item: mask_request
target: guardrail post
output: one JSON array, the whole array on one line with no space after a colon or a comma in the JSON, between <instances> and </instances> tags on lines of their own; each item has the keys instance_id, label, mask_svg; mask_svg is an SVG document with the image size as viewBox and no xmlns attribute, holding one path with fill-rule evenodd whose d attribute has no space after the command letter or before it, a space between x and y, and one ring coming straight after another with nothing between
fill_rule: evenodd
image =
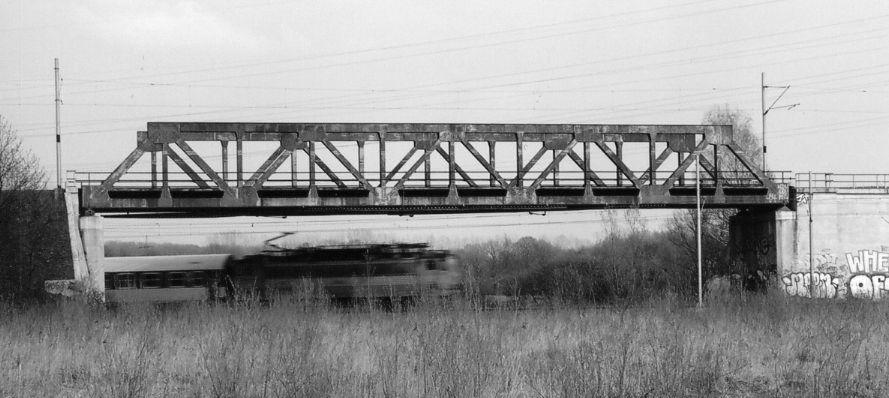
<instances>
[{"instance_id":1,"label":"guardrail post","mask_svg":"<svg viewBox=\"0 0 889 398\"><path fill-rule=\"evenodd\" d=\"M496 141L488 141L489 157L489 162L491 169L496 170L495 161L495 145ZM490 174L489 181L490 186L493 187L497 186L497 181L493 174L489 173Z\"/></svg>"},{"instance_id":2,"label":"guardrail post","mask_svg":"<svg viewBox=\"0 0 889 398\"><path fill-rule=\"evenodd\" d=\"M151 188L156 190L157 186L157 160L156 151L152 150L151 153Z\"/></svg>"},{"instance_id":3,"label":"guardrail post","mask_svg":"<svg viewBox=\"0 0 889 398\"><path fill-rule=\"evenodd\" d=\"M516 184L519 188L523 187L522 171L524 167L523 156L523 132L517 132L516 135Z\"/></svg>"},{"instance_id":4,"label":"guardrail post","mask_svg":"<svg viewBox=\"0 0 889 398\"><path fill-rule=\"evenodd\" d=\"M714 185L718 185L720 177L719 168L718 157L718 153L719 145L713 145L713 158L714 180Z\"/></svg>"},{"instance_id":5,"label":"guardrail post","mask_svg":"<svg viewBox=\"0 0 889 398\"><path fill-rule=\"evenodd\" d=\"M425 158L424 161L424 186L428 188L431 187L431 155L429 155L430 149L424 151Z\"/></svg>"},{"instance_id":6,"label":"guardrail post","mask_svg":"<svg viewBox=\"0 0 889 398\"><path fill-rule=\"evenodd\" d=\"M298 150L292 150L290 154L291 168L291 188L297 188L298 184L298 173L297 154Z\"/></svg>"},{"instance_id":7,"label":"guardrail post","mask_svg":"<svg viewBox=\"0 0 889 398\"><path fill-rule=\"evenodd\" d=\"M552 171L553 177L553 186L555 187L559 186L559 164L557 156L557 150L552 150L553 161L554 163Z\"/></svg>"},{"instance_id":8,"label":"guardrail post","mask_svg":"<svg viewBox=\"0 0 889 398\"><path fill-rule=\"evenodd\" d=\"M584 170L583 177L585 191L590 185L591 176L590 169L590 165L591 149L590 142L583 142L584 150Z\"/></svg>"},{"instance_id":9,"label":"guardrail post","mask_svg":"<svg viewBox=\"0 0 889 398\"><path fill-rule=\"evenodd\" d=\"M623 141L615 141L616 152L616 156L619 160L623 161L623 155L622 157L623 151L622 147ZM618 187L622 186L622 178L623 180L622 173L620 167L616 167L616 184Z\"/></svg>"},{"instance_id":10,"label":"guardrail post","mask_svg":"<svg viewBox=\"0 0 889 398\"><path fill-rule=\"evenodd\" d=\"M387 170L386 163L386 144L385 133L381 131L379 134L379 186L384 187L386 183Z\"/></svg>"},{"instance_id":11,"label":"guardrail post","mask_svg":"<svg viewBox=\"0 0 889 398\"><path fill-rule=\"evenodd\" d=\"M315 147L315 142L310 140L309 145L309 182L310 188L314 188L316 184L316 169L315 164L317 160L316 156Z\"/></svg>"},{"instance_id":12,"label":"guardrail post","mask_svg":"<svg viewBox=\"0 0 889 398\"><path fill-rule=\"evenodd\" d=\"M683 161L683 152L681 151L677 151L677 167L680 167ZM685 172L684 172L679 175L678 180L678 185L680 186L684 186L685 184Z\"/></svg>"},{"instance_id":13,"label":"guardrail post","mask_svg":"<svg viewBox=\"0 0 889 398\"><path fill-rule=\"evenodd\" d=\"M358 172L363 178L365 173L365 141L357 141L358 153Z\"/></svg>"},{"instance_id":14,"label":"guardrail post","mask_svg":"<svg viewBox=\"0 0 889 398\"><path fill-rule=\"evenodd\" d=\"M240 133L237 135L236 146L236 176L237 180L236 184L239 189L243 186L243 151L242 136Z\"/></svg>"},{"instance_id":15,"label":"guardrail post","mask_svg":"<svg viewBox=\"0 0 889 398\"><path fill-rule=\"evenodd\" d=\"M229 171L228 163L229 165L228 152L228 142L229 141L225 140L220 141L221 146L222 164L222 176L223 180L227 182L229 178Z\"/></svg>"},{"instance_id":16,"label":"guardrail post","mask_svg":"<svg viewBox=\"0 0 889 398\"><path fill-rule=\"evenodd\" d=\"M449 189L452 189L455 185L455 174L456 162L455 145L453 140L448 141L449 166L448 164L449 170L448 175L449 185Z\"/></svg>"},{"instance_id":17,"label":"guardrail post","mask_svg":"<svg viewBox=\"0 0 889 398\"><path fill-rule=\"evenodd\" d=\"M164 189L169 188L168 167L168 160L169 144L164 143L162 149L162 165L161 163L162 171L162 185Z\"/></svg>"}]
</instances>

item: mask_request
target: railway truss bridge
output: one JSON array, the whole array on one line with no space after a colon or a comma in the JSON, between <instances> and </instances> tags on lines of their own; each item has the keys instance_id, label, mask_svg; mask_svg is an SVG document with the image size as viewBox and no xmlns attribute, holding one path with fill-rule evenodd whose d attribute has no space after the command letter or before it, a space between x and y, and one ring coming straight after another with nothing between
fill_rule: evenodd
<instances>
[{"instance_id":1,"label":"railway truss bridge","mask_svg":"<svg viewBox=\"0 0 889 398\"><path fill-rule=\"evenodd\" d=\"M791 204L790 173L764 172L734 139L731 126L707 125L488 124L269 123L204 123L152 122L136 134L136 146L113 171L101 173L74 172L72 177L79 189L80 214L113 214L131 217L191 217L237 215L404 214L567 210L632 207L693 208L699 180L704 206L774 209ZM696 175L696 158L701 169Z\"/></svg>"},{"instance_id":2,"label":"railway truss bridge","mask_svg":"<svg viewBox=\"0 0 889 398\"><path fill-rule=\"evenodd\" d=\"M136 134L136 146L112 172L70 172L65 197L76 279L101 291L104 285L102 217L185 217L317 215L332 214L401 214L571 210L613 208L690 208L696 205L699 187L703 207L740 209L731 222L730 240L734 255L747 269L779 274L787 294L815 297L886 297L889 293L883 260L889 258L884 241L889 234L889 175L806 174L793 176L790 172L763 171L735 140L731 126L710 125L472 124L265 123L184 123L156 122Z\"/></svg>"}]
</instances>

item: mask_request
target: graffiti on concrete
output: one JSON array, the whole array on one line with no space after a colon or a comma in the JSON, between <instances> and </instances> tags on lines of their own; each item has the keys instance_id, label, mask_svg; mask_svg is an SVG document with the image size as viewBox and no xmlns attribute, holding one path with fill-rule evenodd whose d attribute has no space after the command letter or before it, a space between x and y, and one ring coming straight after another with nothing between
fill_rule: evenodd
<instances>
[{"instance_id":1,"label":"graffiti on concrete","mask_svg":"<svg viewBox=\"0 0 889 398\"><path fill-rule=\"evenodd\" d=\"M837 298L840 284L840 279L830 274L818 272L811 273L805 272L789 273L782 278L783 286L785 293L791 296L822 298Z\"/></svg>"},{"instance_id":2,"label":"graffiti on concrete","mask_svg":"<svg viewBox=\"0 0 889 398\"><path fill-rule=\"evenodd\" d=\"M873 275L862 274L852 276L849 281L849 292L851 296L855 298L879 300L885 297L889 296L889 289L887 289L886 280L887 276L878 274Z\"/></svg>"},{"instance_id":3,"label":"graffiti on concrete","mask_svg":"<svg viewBox=\"0 0 889 398\"><path fill-rule=\"evenodd\" d=\"M785 293L791 296L823 298L836 298L845 296L845 286L842 275L844 271L840 263L840 259L828 249L823 249L811 257L811 264L808 256L802 256L798 264L798 272L786 274L781 278L783 288ZM811 281L809 270L813 271L814 284ZM809 290L812 285L812 291Z\"/></svg>"},{"instance_id":4,"label":"graffiti on concrete","mask_svg":"<svg viewBox=\"0 0 889 398\"><path fill-rule=\"evenodd\" d=\"M872 250L861 250L856 253L846 253L846 259L851 273L889 273L889 252L883 252Z\"/></svg>"},{"instance_id":5,"label":"graffiti on concrete","mask_svg":"<svg viewBox=\"0 0 889 398\"><path fill-rule=\"evenodd\" d=\"M840 258L828 249L821 249L818 253L814 253L812 257L812 269L815 271L837 275L845 273L844 269L845 266ZM804 255L800 258L798 263L801 270L810 270L809 257Z\"/></svg>"},{"instance_id":6,"label":"graffiti on concrete","mask_svg":"<svg viewBox=\"0 0 889 398\"><path fill-rule=\"evenodd\" d=\"M744 249L752 253L757 256L765 256L769 254L772 249L772 245L768 238L762 238L758 240L752 239L745 241L745 245Z\"/></svg>"},{"instance_id":7,"label":"graffiti on concrete","mask_svg":"<svg viewBox=\"0 0 889 398\"><path fill-rule=\"evenodd\" d=\"M889 252L878 251L874 250L860 250L857 252L850 252L845 254L850 276L848 284L849 295L855 298L879 300L885 297L889 297L889 287L886 282L889 271Z\"/></svg>"},{"instance_id":8,"label":"graffiti on concrete","mask_svg":"<svg viewBox=\"0 0 889 398\"><path fill-rule=\"evenodd\" d=\"M746 239L736 243L735 250L741 257L747 266L754 265L752 269L748 268L746 272L751 273L755 271L760 271L767 273L776 271L775 248L774 242L766 238L758 239Z\"/></svg>"}]
</instances>

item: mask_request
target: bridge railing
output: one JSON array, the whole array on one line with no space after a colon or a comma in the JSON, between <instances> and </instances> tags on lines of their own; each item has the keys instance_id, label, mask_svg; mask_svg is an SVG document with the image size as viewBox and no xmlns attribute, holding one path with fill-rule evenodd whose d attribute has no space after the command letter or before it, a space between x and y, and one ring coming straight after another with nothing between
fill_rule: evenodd
<instances>
[{"instance_id":1,"label":"bridge railing","mask_svg":"<svg viewBox=\"0 0 889 398\"><path fill-rule=\"evenodd\" d=\"M701 186L708 187L715 186L717 181L721 181L724 187L747 187L756 185L757 181L749 172L733 171L718 171L715 179L710 173L701 170L699 175ZM270 189L303 188L308 187L311 173L306 171L278 171L271 174L261 187ZM115 189L161 189L163 182L159 173L130 171L116 183ZM426 187L447 188L450 180L448 171L431 171L427 173L420 171L406 181L404 188L421 188ZM568 170L552 173L540 187L583 187L588 180L581 170ZM99 185L109 176L109 172L69 170L67 176L69 185L80 187L87 185ZM487 170L463 170L476 185L472 185L465 180L455 180L457 187L495 188L499 186ZM619 175L613 170L593 170L605 187L617 188L634 186L633 181ZM347 171L334 171L339 182L319 179L314 183L320 187L359 187L361 182ZM182 172L167 172L166 183L171 188L203 188L198 186L192 176ZM789 184L794 180L792 171L770 171L766 174L774 183ZM692 170L681 174L675 183L676 187L691 188L695 187L696 173ZM672 171L655 171L654 184L662 183L672 176ZM515 172L504 171L500 174L508 180L515 179ZM380 186L380 179L371 177L366 179L375 186ZM238 183L237 178L224 178L223 180L234 186ZM637 175L647 176L648 170L635 171ZM199 177L209 179L203 172L194 171ZM646 176L646 184L652 183ZM376 174L374 170L368 176ZM389 186L394 181L388 180Z\"/></svg>"},{"instance_id":2,"label":"bridge railing","mask_svg":"<svg viewBox=\"0 0 889 398\"><path fill-rule=\"evenodd\" d=\"M780 184L794 184L795 176L793 171L785 170L773 170L765 172L768 177L774 182Z\"/></svg>"},{"instance_id":3,"label":"bridge railing","mask_svg":"<svg viewBox=\"0 0 889 398\"><path fill-rule=\"evenodd\" d=\"M889 191L889 173L840 173L808 172L806 173L796 173L794 184L798 192L811 192L815 193L824 192L836 192L839 190L885 190Z\"/></svg>"}]
</instances>

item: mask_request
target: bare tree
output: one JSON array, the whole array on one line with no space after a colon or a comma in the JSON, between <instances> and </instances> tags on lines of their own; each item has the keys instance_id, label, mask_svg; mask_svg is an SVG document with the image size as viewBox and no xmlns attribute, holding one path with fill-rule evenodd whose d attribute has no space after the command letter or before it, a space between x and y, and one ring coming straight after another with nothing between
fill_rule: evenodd
<instances>
[{"instance_id":1,"label":"bare tree","mask_svg":"<svg viewBox=\"0 0 889 398\"><path fill-rule=\"evenodd\" d=\"M730 258L729 228L730 218L738 212L734 209L708 209L702 211L702 241L705 276L722 275L732 273L746 274L751 270L739 269L739 265ZM753 130L752 119L746 112L726 104L712 107L704 116L702 123L712 125L732 125L734 141L744 150L749 161L758 164L762 156L761 145ZM670 229L671 240L692 259L696 253L696 214L694 210L684 210L675 212ZM719 154L720 171L728 172L729 178L744 178L750 171L725 149L721 148Z\"/></svg>"},{"instance_id":2,"label":"bare tree","mask_svg":"<svg viewBox=\"0 0 889 398\"><path fill-rule=\"evenodd\" d=\"M40 294L44 279L63 277L70 273L70 244L67 240L64 206L54 201L52 191L46 190L46 174L37 157L23 145L15 130L7 120L0 115L0 237L0 297L15 298L33 297Z\"/></svg>"},{"instance_id":3,"label":"bare tree","mask_svg":"<svg viewBox=\"0 0 889 398\"><path fill-rule=\"evenodd\" d=\"M0 210L5 209L5 204L19 192L26 190L33 190L44 189L46 185L45 171L34 154L22 146L21 140L14 129L4 117L0 114Z\"/></svg>"}]
</instances>

